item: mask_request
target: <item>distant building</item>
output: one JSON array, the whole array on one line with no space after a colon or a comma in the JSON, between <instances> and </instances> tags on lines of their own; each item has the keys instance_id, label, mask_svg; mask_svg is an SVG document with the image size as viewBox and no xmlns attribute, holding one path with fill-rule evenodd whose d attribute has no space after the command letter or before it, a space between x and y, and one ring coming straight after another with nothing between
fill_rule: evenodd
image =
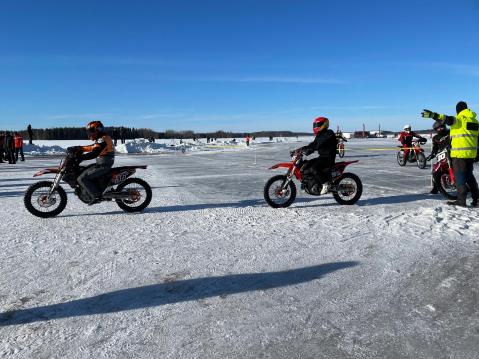
<instances>
[{"instance_id":1,"label":"distant building","mask_svg":"<svg viewBox=\"0 0 479 359\"><path fill-rule=\"evenodd\" d=\"M370 136L370 132L368 131L355 131L354 134L354 138L369 138Z\"/></svg>"}]
</instances>

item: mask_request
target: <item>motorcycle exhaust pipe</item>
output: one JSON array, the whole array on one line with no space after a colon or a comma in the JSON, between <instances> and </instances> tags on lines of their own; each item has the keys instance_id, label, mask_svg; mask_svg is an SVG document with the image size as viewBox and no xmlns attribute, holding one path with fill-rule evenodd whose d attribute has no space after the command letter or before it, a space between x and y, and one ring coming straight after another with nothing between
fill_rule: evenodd
<instances>
[{"instance_id":1,"label":"motorcycle exhaust pipe","mask_svg":"<svg viewBox=\"0 0 479 359\"><path fill-rule=\"evenodd\" d=\"M113 199L111 200L118 199L130 199L131 197L131 193L127 192L108 192L110 193L105 193L103 196L104 199Z\"/></svg>"}]
</instances>

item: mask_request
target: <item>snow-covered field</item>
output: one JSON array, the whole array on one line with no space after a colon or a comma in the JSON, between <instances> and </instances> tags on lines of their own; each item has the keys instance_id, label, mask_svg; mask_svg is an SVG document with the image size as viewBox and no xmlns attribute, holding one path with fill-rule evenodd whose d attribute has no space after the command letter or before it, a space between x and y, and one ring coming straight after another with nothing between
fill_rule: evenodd
<instances>
[{"instance_id":1,"label":"snow-covered field","mask_svg":"<svg viewBox=\"0 0 479 359\"><path fill-rule=\"evenodd\" d=\"M69 202L63 214L53 219L39 219L26 212L21 199L26 188L37 180L31 177L37 169L58 164L59 157L31 156L17 165L0 165L1 238L0 265L0 358L433 358L479 358L479 209L448 207L442 197L428 195L430 188L429 167L422 171L412 164L399 168L393 150L377 150L398 144L392 139L348 141L345 160L358 159L348 170L361 176L364 186L363 196L356 206L339 206L330 195L312 198L301 193L291 208L278 210L267 207L262 198L263 184L274 173L267 169L276 162L289 160L288 151L303 144L292 141L255 143L251 148L224 148L217 151L176 151L159 155L118 155L116 165L148 164L150 168L137 174L153 185L153 201L143 214L126 214L113 204L86 206L69 193Z\"/></svg>"}]
</instances>

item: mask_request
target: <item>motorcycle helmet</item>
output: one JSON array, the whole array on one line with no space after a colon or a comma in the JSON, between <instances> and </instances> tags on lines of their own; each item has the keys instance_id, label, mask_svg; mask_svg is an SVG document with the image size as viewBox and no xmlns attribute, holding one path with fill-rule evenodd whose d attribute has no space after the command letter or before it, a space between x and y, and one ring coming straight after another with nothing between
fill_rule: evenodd
<instances>
[{"instance_id":1,"label":"motorcycle helmet","mask_svg":"<svg viewBox=\"0 0 479 359\"><path fill-rule=\"evenodd\" d=\"M92 121L87 124L86 129L89 139L93 141L97 140L99 136L99 134L103 133L105 129L101 121Z\"/></svg>"},{"instance_id":2,"label":"motorcycle helmet","mask_svg":"<svg viewBox=\"0 0 479 359\"><path fill-rule=\"evenodd\" d=\"M327 130L329 127L329 121L327 118L323 117L317 117L313 122L313 131L315 135L316 135L324 130Z\"/></svg>"},{"instance_id":3,"label":"motorcycle helmet","mask_svg":"<svg viewBox=\"0 0 479 359\"><path fill-rule=\"evenodd\" d=\"M410 132L411 130L411 125L407 124L406 124L403 129L405 130L403 131Z\"/></svg>"},{"instance_id":4,"label":"motorcycle helmet","mask_svg":"<svg viewBox=\"0 0 479 359\"><path fill-rule=\"evenodd\" d=\"M435 123L434 121L433 128L434 130L439 133L440 132L444 131L446 129L446 125L441 122L437 121Z\"/></svg>"},{"instance_id":5,"label":"motorcycle helmet","mask_svg":"<svg viewBox=\"0 0 479 359\"><path fill-rule=\"evenodd\" d=\"M463 101L459 101L456 105L456 113L458 114L462 111L468 108L467 103Z\"/></svg>"}]
</instances>

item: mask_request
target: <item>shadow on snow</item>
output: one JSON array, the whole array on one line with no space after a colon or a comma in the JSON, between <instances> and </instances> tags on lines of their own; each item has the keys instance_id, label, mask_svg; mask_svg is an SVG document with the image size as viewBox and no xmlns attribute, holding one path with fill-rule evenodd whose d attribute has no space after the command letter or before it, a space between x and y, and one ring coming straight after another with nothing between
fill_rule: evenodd
<instances>
[{"instance_id":1,"label":"shadow on snow","mask_svg":"<svg viewBox=\"0 0 479 359\"><path fill-rule=\"evenodd\" d=\"M198 278L169 282L119 290L87 298L74 300L67 302L11 311L0 313L0 326L16 325L57 319L119 312L153 307L214 297L289 286L311 281L322 277L330 273L358 265L357 261L349 261L324 264L278 272L238 274L216 277Z\"/></svg>"}]
</instances>

